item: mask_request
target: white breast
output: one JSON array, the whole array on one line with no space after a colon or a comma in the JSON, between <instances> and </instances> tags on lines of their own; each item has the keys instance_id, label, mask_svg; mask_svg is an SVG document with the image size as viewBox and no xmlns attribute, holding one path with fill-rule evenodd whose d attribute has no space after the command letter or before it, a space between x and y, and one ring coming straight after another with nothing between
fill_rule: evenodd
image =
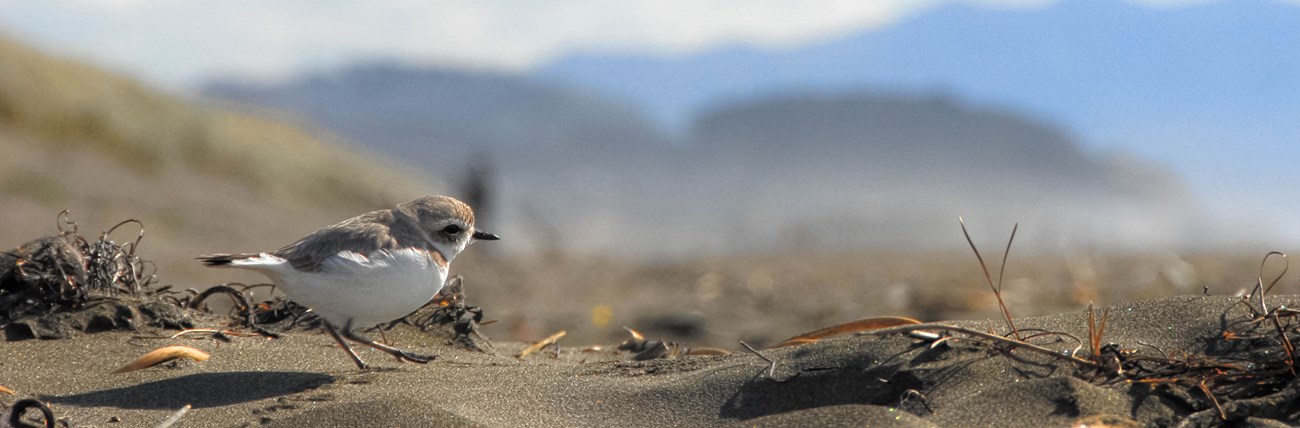
<instances>
[{"instance_id":1,"label":"white breast","mask_svg":"<svg viewBox=\"0 0 1300 428\"><path fill-rule=\"evenodd\" d=\"M344 326L350 319L354 328L368 327L394 320L409 314L430 300L443 287L448 271L435 263L428 252L417 249L381 250L365 255L347 251L341 252L327 258L318 271L304 272L295 270L283 259L268 255L256 258L261 263L247 263L240 266L262 271L283 289L290 299L311 308L318 314L337 326Z\"/></svg>"}]
</instances>

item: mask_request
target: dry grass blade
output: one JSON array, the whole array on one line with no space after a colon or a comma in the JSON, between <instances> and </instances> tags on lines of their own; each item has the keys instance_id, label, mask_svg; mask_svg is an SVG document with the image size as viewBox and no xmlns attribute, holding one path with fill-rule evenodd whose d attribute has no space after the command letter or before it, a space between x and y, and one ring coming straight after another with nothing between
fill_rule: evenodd
<instances>
[{"instance_id":1,"label":"dry grass blade","mask_svg":"<svg viewBox=\"0 0 1300 428\"><path fill-rule=\"evenodd\" d=\"M1095 311L1092 303L1089 301L1088 310L1088 319L1090 355L1094 358L1097 358L1100 347L1100 336L1096 331L1096 322Z\"/></svg>"},{"instance_id":2,"label":"dry grass blade","mask_svg":"<svg viewBox=\"0 0 1300 428\"><path fill-rule=\"evenodd\" d=\"M959 333L1006 345L1011 347L1030 351L1054 358L1093 368L1101 368L1100 364L1071 355L1019 340L1009 339L1005 337L968 328L936 323L921 323L923 324L907 325L886 328L869 332L868 334L876 335L899 334L906 334L917 331L938 330Z\"/></svg>"},{"instance_id":3,"label":"dry grass blade","mask_svg":"<svg viewBox=\"0 0 1300 428\"><path fill-rule=\"evenodd\" d=\"M812 343L827 337L855 332L868 331L903 325L920 324L921 321L905 317L896 317L888 316L867 318L831 326L804 333L790 338L768 348L772 349L798 345Z\"/></svg>"},{"instance_id":4,"label":"dry grass blade","mask_svg":"<svg viewBox=\"0 0 1300 428\"><path fill-rule=\"evenodd\" d=\"M643 334L638 331L626 326L622 327L632 336L632 340L638 342L645 342L646 340Z\"/></svg>"},{"instance_id":5,"label":"dry grass blade","mask_svg":"<svg viewBox=\"0 0 1300 428\"><path fill-rule=\"evenodd\" d=\"M1278 274L1278 275L1267 287L1263 288L1263 294L1267 294L1285 275L1289 269L1289 261L1286 254L1278 251L1272 251L1267 254L1261 262L1259 272L1259 283L1262 285L1263 272L1266 264L1270 257L1276 255L1281 257L1284 264L1282 272Z\"/></svg>"},{"instance_id":6,"label":"dry grass blade","mask_svg":"<svg viewBox=\"0 0 1300 428\"><path fill-rule=\"evenodd\" d=\"M167 346L147 353L136 360L111 372L113 374L130 372L148 368L169 361L181 358L188 358L192 360L201 362L208 359L210 355L200 350L191 347L183 346Z\"/></svg>"},{"instance_id":7,"label":"dry grass blade","mask_svg":"<svg viewBox=\"0 0 1300 428\"><path fill-rule=\"evenodd\" d=\"M1270 317L1280 338L1287 356L1285 363L1291 376L1295 378L1296 374L1294 364L1296 359L1294 346L1289 338L1286 334L1286 330L1282 325L1278 315L1275 310Z\"/></svg>"},{"instance_id":8,"label":"dry grass blade","mask_svg":"<svg viewBox=\"0 0 1300 428\"><path fill-rule=\"evenodd\" d=\"M740 344L744 347L750 352L769 363L769 368L767 373L767 377L775 380L774 376L778 363L774 360L762 354L744 341L740 341Z\"/></svg>"},{"instance_id":9,"label":"dry grass blade","mask_svg":"<svg viewBox=\"0 0 1300 428\"><path fill-rule=\"evenodd\" d=\"M1227 416L1217 397L1212 393L1206 383L1206 380L1203 380L1198 383L1198 389L1204 393L1212 402L1219 414L1221 420L1226 420Z\"/></svg>"},{"instance_id":10,"label":"dry grass blade","mask_svg":"<svg viewBox=\"0 0 1300 428\"><path fill-rule=\"evenodd\" d=\"M186 404L168 417L155 426L155 428L169 428L173 426L187 413L191 410L192 406L191 404Z\"/></svg>"},{"instance_id":11,"label":"dry grass blade","mask_svg":"<svg viewBox=\"0 0 1300 428\"><path fill-rule=\"evenodd\" d=\"M517 358L522 358L530 354L538 351L546 347L554 344L561 338L567 334L567 330L562 330L542 340L535 343L522 351L517 356Z\"/></svg>"},{"instance_id":12,"label":"dry grass blade","mask_svg":"<svg viewBox=\"0 0 1300 428\"><path fill-rule=\"evenodd\" d=\"M1009 256L1009 252L1012 245L1018 229L1018 223L1015 223L1004 251L1004 256L1001 261L998 280L996 289L999 293L1002 291L1002 287L1007 260Z\"/></svg>"},{"instance_id":13,"label":"dry grass blade","mask_svg":"<svg viewBox=\"0 0 1300 428\"><path fill-rule=\"evenodd\" d=\"M1109 308L1105 308L1099 324L1096 320L1094 307L1090 301L1088 308L1088 318L1089 336L1090 354L1099 361L1099 355L1101 348L1101 343L1108 318Z\"/></svg>"},{"instance_id":14,"label":"dry grass blade","mask_svg":"<svg viewBox=\"0 0 1300 428\"><path fill-rule=\"evenodd\" d=\"M1005 269L1006 259L1014 239L1018 227L1018 223L1015 224L1006 248L1002 262L1002 269L999 274L999 280L995 286L985 262L969 234L964 222L964 218L959 216L959 222L965 238L975 254L982 270L986 278L987 283L994 294L1004 317L1004 319L1012 333L1017 339L1021 338L1018 330L1015 325L1012 317L1001 295L1001 291L1002 275Z\"/></svg>"}]
</instances>

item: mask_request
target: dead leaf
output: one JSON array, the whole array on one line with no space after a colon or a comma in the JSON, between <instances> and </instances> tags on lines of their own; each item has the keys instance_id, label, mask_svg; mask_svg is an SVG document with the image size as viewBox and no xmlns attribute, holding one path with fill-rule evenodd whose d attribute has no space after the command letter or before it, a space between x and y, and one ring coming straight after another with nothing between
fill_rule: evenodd
<instances>
[{"instance_id":1,"label":"dead leaf","mask_svg":"<svg viewBox=\"0 0 1300 428\"><path fill-rule=\"evenodd\" d=\"M113 374L129 372L148 368L162 363L180 358L188 358L195 361L205 361L210 357L209 354L195 348L184 346L167 346L147 353L136 360L111 372Z\"/></svg>"},{"instance_id":2,"label":"dead leaf","mask_svg":"<svg viewBox=\"0 0 1300 428\"><path fill-rule=\"evenodd\" d=\"M547 346L554 344L559 339L567 334L567 330L562 330L536 343L523 350L516 358L522 358L525 356L538 351Z\"/></svg>"},{"instance_id":3,"label":"dead leaf","mask_svg":"<svg viewBox=\"0 0 1300 428\"><path fill-rule=\"evenodd\" d=\"M622 327L628 332L629 332L632 337L632 341L637 342L645 342L646 340L643 334L638 331L626 326Z\"/></svg>"},{"instance_id":4,"label":"dead leaf","mask_svg":"<svg viewBox=\"0 0 1300 428\"><path fill-rule=\"evenodd\" d=\"M831 326L798 335L770 347L769 349L812 343L827 337L854 332L867 331L903 325L920 324L920 321L905 317L887 317L867 318Z\"/></svg>"}]
</instances>

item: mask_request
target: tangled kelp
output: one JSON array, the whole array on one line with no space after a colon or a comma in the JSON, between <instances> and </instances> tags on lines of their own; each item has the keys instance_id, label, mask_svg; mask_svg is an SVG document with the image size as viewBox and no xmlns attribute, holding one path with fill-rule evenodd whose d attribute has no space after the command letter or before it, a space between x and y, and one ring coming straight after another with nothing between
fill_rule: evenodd
<instances>
[{"instance_id":1,"label":"tangled kelp","mask_svg":"<svg viewBox=\"0 0 1300 428\"><path fill-rule=\"evenodd\" d=\"M484 316L481 308L466 304L467 297L464 291L464 279L457 275L448 279L436 297L425 305L410 315L396 322L405 322L420 328L424 332L444 336L448 343L467 349L483 352L492 352L494 348L490 339L481 333L480 328ZM446 330L450 325L450 331Z\"/></svg>"},{"instance_id":2,"label":"tangled kelp","mask_svg":"<svg viewBox=\"0 0 1300 428\"><path fill-rule=\"evenodd\" d=\"M171 328L192 328L193 322L186 310L157 297L169 287L155 287L158 278L152 273L153 264L135 254L144 236L143 223L133 219L123 221L101 233L97 239L89 240L79 234L77 224L69 219L66 209L57 216L58 233L37 239L0 254L0 322L7 340L69 337L73 331L91 332L118 329L137 329L144 326ZM119 244L109 238L115 230L127 224L136 224L140 229L133 241Z\"/></svg>"}]
</instances>

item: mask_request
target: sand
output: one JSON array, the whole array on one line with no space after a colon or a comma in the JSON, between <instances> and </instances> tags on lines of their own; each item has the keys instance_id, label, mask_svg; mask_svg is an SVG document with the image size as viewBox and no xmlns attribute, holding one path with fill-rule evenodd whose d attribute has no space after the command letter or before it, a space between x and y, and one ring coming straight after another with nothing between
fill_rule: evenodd
<instances>
[{"instance_id":1,"label":"sand","mask_svg":"<svg viewBox=\"0 0 1300 428\"><path fill-rule=\"evenodd\" d=\"M359 372L324 333L294 331L279 339L234 336L233 340L140 338L173 331L82 333L70 339L17 341L0 344L0 384L18 392L14 397L0 396L5 406L24 396L42 399L70 426L153 426L187 404L193 407L176 426L197 427L400 426L404 427L707 426L1068 426L1080 422L1108 421L1112 426L1168 426L1183 422L1202 427L1223 423L1209 400L1192 386L1172 388L1098 379L1060 360L1019 350L1008 353L970 340L950 340L938 345L903 334L858 333L794 347L759 351L777 366L737 346L733 355L689 356L639 361L609 345L597 351L561 340L558 355L549 351L516 358L524 343L497 343L492 355L451 346L406 326L387 335L395 345L440 355L430 364L401 363L370 349L360 353L375 369ZM1147 354L1190 355L1259 359L1277 355L1281 345L1266 336L1252 341L1225 341L1222 331L1248 327L1249 314L1238 298L1222 296L1181 296L1112 306L1103 342L1145 349ZM1262 411L1246 398L1218 397L1234 423L1255 426L1297 421L1300 409L1293 399ZM183 361L125 374L108 374L114 369L157 347L186 344L212 354L203 362ZM1020 330L1045 329L1088 338L1086 311L1016 320ZM1005 331L1001 319L951 323L981 330ZM1075 348L1075 342L1036 341L1039 345L1059 351ZM1271 297L1271 305L1295 303L1300 296Z\"/></svg>"}]
</instances>

